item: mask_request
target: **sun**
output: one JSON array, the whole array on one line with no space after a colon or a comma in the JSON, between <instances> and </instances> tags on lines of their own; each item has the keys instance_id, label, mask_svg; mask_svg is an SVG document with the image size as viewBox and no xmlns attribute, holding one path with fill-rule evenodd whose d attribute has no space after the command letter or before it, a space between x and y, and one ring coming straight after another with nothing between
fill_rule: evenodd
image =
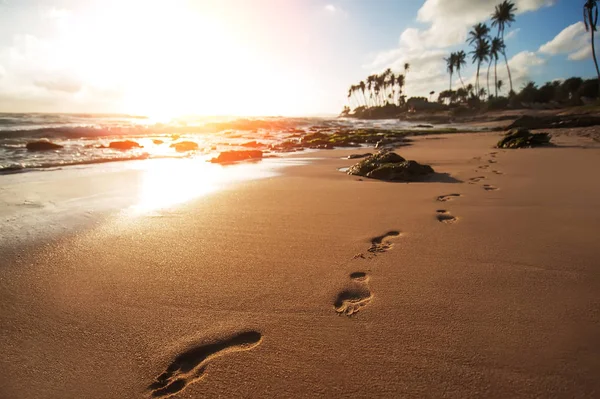
<instances>
[{"instance_id":1,"label":"sun","mask_svg":"<svg viewBox=\"0 0 600 399\"><path fill-rule=\"evenodd\" d=\"M194 2L175 0L167 2L131 0L120 2L108 0L88 6L85 15L78 15L65 31L61 46L64 50L64 62L72 66L92 93L114 94L114 106L124 113L147 115L154 120L165 121L173 117L183 115L237 115L242 116L265 115L286 115L302 112L302 105L314 102L314 87L303 74L303 68L297 66L295 71L286 66L286 53L275 53L253 35L257 27L249 24L245 15L232 6L215 10L219 2Z\"/></svg>"}]
</instances>

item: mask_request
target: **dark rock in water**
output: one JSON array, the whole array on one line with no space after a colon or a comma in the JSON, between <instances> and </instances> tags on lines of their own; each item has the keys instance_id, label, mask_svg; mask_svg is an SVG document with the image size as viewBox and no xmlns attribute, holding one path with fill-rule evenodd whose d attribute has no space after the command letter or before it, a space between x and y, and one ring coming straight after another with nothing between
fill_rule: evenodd
<instances>
[{"instance_id":1,"label":"dark rock in water","mask_svg":"<svg viewBox=\"0 0 600 399\"><path fill-rule=\"evenodd\" d=\"M125 141L112 142L109 144L109 148L113 149L122 150L129 150L135 148L142 148L142 146L137 143L137 142L129 140L125 140Z\"/></svg>"},{"instance_id":2,"label":"dark rock in water","mask_svg":"<svg viewBox=\"0 0 600 399\"><path fill-rule=\"evenodd\" d=\"M347 157L347 159L359 159L368 157L374 155L371 153L367 153L363 154L352 154Z\"/></svg>"},{"instance_id":3,"label":"dark rock in water","mask_svg":"<svg viewBox=\"0 0 600 399\"><path fill-rule=\"evenodd\" d=\"M435 126L428 124L419 124L414 127L418 128L432 128Z\"/></svg>"},{"instance_id":4,"label":"dark rock in water","mask_svg":"<svg viewBox=\"0 0 600 399\"><path fill-rule=\"evenodd\" d=\"M196 142L188 141L182 141L184 142L179 142L171 144L170 147L173 148L178 152L182 152L193 151L198 150L199 146Z\"/></svg>"},{"instance_id":5,"label":"dark rock in water","mask_svg":"<svg viewBox=\"0 0 600 399\"><path fill-rule=\"evenodd\" d=\"M241 144L241 146L245 147L254 148L264 147L264 144L256 141L252 141L245 143Z\"/></svg>"},{"instance_id":6,"label":"dark rock in water","mask_svg":"<svg viewBox=\"0 0 600 399\"><path fill-rule=\"evenodd\" d=\"M263 159L263 152L259 150L248 150L246 151L231 151L221 152L218 157L212 159L210 162L215 163L228 163L248 160L259 159Z\"/></svg>"},{"instance_id":7,"label":"dark rock in water","mask_svg":"<svg viewBox=\"0 0 600 399\"><path fill-rule=\"evenodd\" d=\"M351 175L357 175L375 179L390 181L403 181L407 182L420 180L425 176L435 171L428 165L422 165L414 161L408 161L396 153L385 151L370 156L349 168L347 173Z\"/></svg>"},{"instance_id":8,"label":"dark rock in water","mask_svg":"<svg viewBox=\"0 0 600 399\"><path fill-rule=\"evenodd\" d=\"M160 145L164 143L164 141L158 139L154 139L152 140L155 145Z\"/></svg>"},{"instance_id":9,"label":"dark rock in water","mask_svg":"<svg viewBox=\"0 0 600 399\"><path fill-rule=\"evenodd\" d=\"M527 148L547 145L550 144L550 137L548 133L531 133L528 129L520 128L515 128L506 133L504 138L498 142L497 147L500 148Z\"/></svg>"},{"instance_id":10,"label":"dark rock in water","mask_svg":"<svg viewBox=\"0 0 600 399\"><path fill-rule=\"evenodd\" d=\"M41 141L37 141L26 143L26 147L28 151L47 151L56 150L64 147L61 145L50 142L51 141L39 140Z\"/></svg>"}]
</instances>

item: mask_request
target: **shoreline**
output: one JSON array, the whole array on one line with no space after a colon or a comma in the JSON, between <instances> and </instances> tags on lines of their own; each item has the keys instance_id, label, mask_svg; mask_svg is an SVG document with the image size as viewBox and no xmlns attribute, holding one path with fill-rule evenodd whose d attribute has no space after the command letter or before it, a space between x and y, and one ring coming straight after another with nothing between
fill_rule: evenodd
<instances>
[{"instance_id":1,"label":"shoreline","mask_svg":"<svg viewBox=\"0 0 600 399\"><path fill-rule=\"evenodd\" d=\"M346 149L297 154L313 161L288 167L268 179L238 181L229 187L178 205L164 217L145 216L127 221L118 217L52 243L15 254L0 270L0 320L7 327L0 332L3 354L0 371L5 377L0 396L25 398L46 397L135 398L155 394L162 374L182 356L190 360L201 376L187 376L180 397L248 397L257 394L273 397L345 396L466 397L475 393L489 397L525 397L540 396L589 397L598 391L600 315L598 260L595 232L600 221L600 189L590 183L599 165L598 147L591 139L565 134L557 135L557 147L520 150L493 150L501 133L473 133L414 138L413 145L397 149L398 154L433 166L438 173L448 173L456 182L387 183L346 175L336 169L356 163L341 156L372 149ZM188 354L211 349L214 356L204 360ZM359 311L347 317L349 298Z\"/></svg>"}]
</instances>

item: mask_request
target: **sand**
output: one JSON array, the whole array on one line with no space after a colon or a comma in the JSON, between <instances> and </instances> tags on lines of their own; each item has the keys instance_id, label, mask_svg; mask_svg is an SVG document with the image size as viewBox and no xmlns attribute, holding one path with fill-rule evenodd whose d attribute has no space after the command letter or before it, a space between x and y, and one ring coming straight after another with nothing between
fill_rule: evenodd
<instances>
[{"instance_id":1,"label":"sand","mask_svg":"<svg viewBox=\"0 0 600 399\"><path fill-rule=\"evenodd\" d=\"M310 153L313 163L285 168L279 176L237 183L175 207L134 218L113 217L43 244L1 250L0 285L0 398L50 398L239 397L398 397L413 398L522 397L567 398L600 396L600 250L598 243L600 220L600 147L589 138L566 134L558 136L559 147L521 150L493 150L498 133L418 137L412 146L397 150L404 157L431 164L440 174L431 182L404 184L363 180L336 171L353 163L340 157L356 151L339 150Z\"/></svg>"}]
</instances>

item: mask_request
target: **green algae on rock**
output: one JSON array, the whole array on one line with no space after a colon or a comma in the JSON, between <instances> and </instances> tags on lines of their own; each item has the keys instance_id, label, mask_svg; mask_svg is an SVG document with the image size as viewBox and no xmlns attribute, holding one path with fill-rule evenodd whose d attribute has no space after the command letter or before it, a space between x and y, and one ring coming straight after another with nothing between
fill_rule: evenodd
<instances>
[{"instance_id":1,"label":"green algae on rock","mask_svg":"<svg viewBox=\"0 0 600 399\"><path fill-rule=\"evenodd\" d=\"M497 147L500 148L508 148L512 149L517 148L528 148L547 145L550 144L550 135L547 133L531 133L528 129L520 128L516 128L508 131L503 139L498 142Z\"/></svg>"},{"instance_id":2,"label":"green algae on rock","mask_svg":"<svg viewBox=\"0 0 600 399\"><path fill-rule=\"evenodd\" d=\"M408 161L396 153L387 151L382 151L363 160L349 168L347 174L362 176L370 178L388 181L401 181L408 182L421 180L425 176L435 172L429 165L422 165L415 161L411 160Z\"/></svg>"}]
</instances>

